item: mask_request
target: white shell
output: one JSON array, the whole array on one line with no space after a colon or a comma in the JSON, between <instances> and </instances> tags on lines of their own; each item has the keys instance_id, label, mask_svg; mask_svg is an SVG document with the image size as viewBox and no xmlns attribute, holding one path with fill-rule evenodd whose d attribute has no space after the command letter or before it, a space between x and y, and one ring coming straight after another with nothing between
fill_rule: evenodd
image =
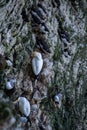
<instances>
[{"instance_id":1,"label":"white shell","mask_svg":"<svg viewBox=\"0 0 87 130\"><path fill-rule=\"evenodd\" d=\"M6 89L10 90L14 88L14 84L16 83L16 79L10 79L10 80L6 82Z\"/></svg>"},{"instance_id":2,"label":"white shell","mask_svg":"<svg viewBox=\"0 0 87 130\"><path fill-rule=\"evenodd\" d=\"M19 103L19 108L20 112L26 116L26 117L29 116L30 112L30 104L28 100L24 97L19 97L18 101Z\"/></svg>"},{"instance_id":3,"label":"white shell","mask_svg":"<svg viewBox=\"0 0 87 130\"><path fill-rule=\"evenodd\" d=\"M11 67L13 65L11 61L10 60L6 60L7 66Z\"/></svg>"},{"instance_id":4,"label":"white shell","mask_svg":"<svg viewBox=\"0 0 87 130\"><path fill-rule=\"evenodd\" d=\"M55 94L54 101L59 103L59 97L56 95Z\"/></svg>"},{"instance_id":5,"label":"white shell","mask_svg":"<svg viewBox=\"0 0 87 130\"><path fill-rule=\"evenodd\" d=\"M25 123L29 120L25 117L20 117L20 121L23 123Z\"/></svg>"},{"instance_id":6,"label":"white shell","mask_svg":"<svg viewBox=\"0 0 87 130\"><path fill-rule=\"evenodd\" d=\"M60 102L62 98L62 94L58 93L60 94L55 95L54 100L54 101L59 103Z\"/></svg>"},{"instance_id":7,"label":"white shell","mask_svg":"<svg viewBox=\"0 0 87 130\"><path fill-rule=\"evenodd\" d=\"M62 95L60 92L59 94L55 95L54 100L57 104L58 102L58 107L61 108Z\"/></svg>"},{"instance_id":8,"label":"white shell","mask_svg":"<svg viewBox=\"0 0 87 130\"><path fill-rule=\"evenodd\" d=\"M14 87L13 86L10 81L7 81L6 84L6 89L10 90Z\"/></svg>"},{"instance_id":9,"label":"white shell","mask_svg":"<svg viewBox=\"0 0 87 130\"><path fill-rule=\"evenodd\" d=\"M10 79L10 81L12 85L16 83L16 79Z\"/></svg>"},{"instance_id":10,"label":"white shell","mask_svg":"<svg viewBox=\"0 0 87 130\"><path fill-rule=\"evenodd\" d=\"M38 52L34 53L37 54L33 57L32 62L32 68L35 75L38 75L39 74L41 70L43 65L43 61L41 53Z\"/></svg>"}]
</instances>

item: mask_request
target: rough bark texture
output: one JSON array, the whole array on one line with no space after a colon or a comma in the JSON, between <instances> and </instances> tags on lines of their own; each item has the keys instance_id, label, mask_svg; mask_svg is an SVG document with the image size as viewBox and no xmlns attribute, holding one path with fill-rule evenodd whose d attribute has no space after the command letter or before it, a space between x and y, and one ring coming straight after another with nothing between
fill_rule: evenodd
<instances>
[{"instance_id":1,"label":"rough bark texture","mask_svg":"<svg viewBox=\"0 0 87 130\"><path fill-rule=\"evenodd\" d=\"M12 61L12 66L10 67L6 66L2 57L0 60L0 77L0 129L3 130L11 129L12 130L73 130L87 130L87 87L86 89L87 83L87 39L86 35L87 27L86 29L87 15L87 0L26 0L1 0L0 3L0 54L4 57ZM37 50L38 46L37 47L36 37L40 38L46 44L50 46L51 53L45 53L39 48L42 55L44 64L41 72L38 79L37 84L37 89L34 88L35 84L35 77L32 70L31 62L32 58L31 55L33 51ZM29 100L31 107L31 111L29 117L29 121L25 122L20 120L21 116L22 116L14 102L19 96L24 96ZM38 9L38 3L44 5L45 18L40 17L40 23L36 24L37 20L32 17L32 11L34 6ZM69 36L69 41L70 45L65 49L64 41L62 40L58 30L61 30L63 33L68 32ZM5 89L8 78L15 78L16 82L14 90L8 91ZM62 102L59 108L56 104L53 97L58 93L62 93ZM43 32L41 29L42 25L47 27Z\"/></svg>"}]
</instances>

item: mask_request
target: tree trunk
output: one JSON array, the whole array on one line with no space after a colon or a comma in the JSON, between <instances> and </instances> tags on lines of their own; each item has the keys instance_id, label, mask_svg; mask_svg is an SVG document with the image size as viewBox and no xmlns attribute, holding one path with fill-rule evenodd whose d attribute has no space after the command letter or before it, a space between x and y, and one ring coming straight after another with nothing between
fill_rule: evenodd
<instances>
[{"instance_id":1,"label":"tree trunk","mask_svg":"<svg viewBox=\"0 0 87 130\"><path fill-rule=\"evenodd\" d=\"M86 108L87 106L87 90L86 86L87 78L87 47L86 40L87 42L86 33L86 27L87 15L86 17L87 9L87 1L85 0L37 0L1 0L0 3L0 99L0 130L9 129L14 130L18 129L36 130L87 130L87 112ZM35 51L41 53L43 61L43 66L41 72L40 72L36 83L35 80L36 76L32 69L32 53ZM23 116L19 111L18 105L14 103L20 96L26 97L30 103L31 109L30 114L28 119ZM14 79L15 83L13 83L13 89L7 91L6 87L7 81L11 81L9 80ZM59 102L55 102L55 95L59 94L63 95L59 98Z\"/></svg>"}]
</instances>

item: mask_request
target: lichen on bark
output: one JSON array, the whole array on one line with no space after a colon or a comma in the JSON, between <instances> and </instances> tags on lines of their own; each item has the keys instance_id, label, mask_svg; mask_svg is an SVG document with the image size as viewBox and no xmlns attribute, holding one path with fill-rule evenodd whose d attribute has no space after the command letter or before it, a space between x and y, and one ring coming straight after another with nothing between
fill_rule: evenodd
<instances>
[{"instance_id":1,"label":"lichen on bark","mask_svg":"<svg viewBox=\"0 0 87 130\"><path fill-rule=\"evenodd\" d=\"M87 121L86 111L87 101L87 91L86 87L87 77L87 50L86 25L87 15L86 17L87 4L86 0L82 1L74 0L75 1L70 0L64 1L66 0L36 0L1 0L0 3L0 55L4 56L12 61L12 66L10 67L6 66L1 69L1 65L0 68L0 106L0 127L2 130L6 127L8 129L12 129L17 130L15 129L44 130L87 130L87 124L86 119ZM43 58L43 67L37 82L37 90L34 90L34 85L35 77L32 70L31 62L32 58L31 56L32 52L38 48L36 44L37 44L36 38L37 36L49 45L51 53L45 53L39 48ZM31 108L31 112L29 117L31 122L24 123L20 121L21 114L19 112L17 106L14 105L14 101L20 96L25 96L30 102ZM6 82L8 78L15 78L17 81L15 85L15 90L8 93L5 89ZM39 14L40 16L39 21L34 17L32 11L39 8L41 1L44 5L44 9L45 17ZM61 39L59 32L61 30L64 32L68 32L70 44L69 49L65 49L64 40ZM60 108L57 107L54 102L54 97L59 91L62 95L62 104ZM8 114L8 118L6 117L6 113ZM2 62L4 62L0 61L0 66ZM8 121L10 123L8 126Z\"/></svg>"}]
</instances>

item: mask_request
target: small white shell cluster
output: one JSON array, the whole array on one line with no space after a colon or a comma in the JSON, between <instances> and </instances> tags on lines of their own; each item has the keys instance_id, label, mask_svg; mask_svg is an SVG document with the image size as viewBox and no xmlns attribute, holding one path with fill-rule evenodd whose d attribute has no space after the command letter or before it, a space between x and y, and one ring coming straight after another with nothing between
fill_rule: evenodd
<instances>
[{"instance_id":1,"label":"small white shell cluster","mask_svg":"<svg viewBox=\"0 0 87 130\"><path fill-rule=\"evenodd\" d=\"M32 26L32 30L34 31L36 40L35 49L34 47L35 51L33 53L32 64L32 68L34 73L36 77L35 83L35 87L36 89L37 80L38 76L42 69L43 65L43 59L41 53L41 52L46 53L50 53L50 48L46 41L46 40L43 34L47 33L45 32L49 32L49 31L46 25L46 20L48 16L45 6L45 5L44 1L39 1L38 4L33 4L31 8L31 14L33 23ZM38 35L41 33L43 35Z\"/></svg>"},{"instance_id":2,"label":"small white shell cluster","mask_svg":"<svg viewBox=\"0 0 87 130\"><path fill-rule=\"evenodd\" d=\"M18 100L18 104L19 110L24 116L28 117L30 113L30 102L24 97L19 97Z\"/></svg>"},{"instance_id":3,"label":"small white shell cluster","mask_svg":"<svg viewBox=\"0 0 87 130\"><path fill-rule=\"evenodd\" d=\"M16 79L8 79L10 80L6 81L6 89L9 90L13 89L15 85L16 81Z\"/></svg>"}]
</instances>

